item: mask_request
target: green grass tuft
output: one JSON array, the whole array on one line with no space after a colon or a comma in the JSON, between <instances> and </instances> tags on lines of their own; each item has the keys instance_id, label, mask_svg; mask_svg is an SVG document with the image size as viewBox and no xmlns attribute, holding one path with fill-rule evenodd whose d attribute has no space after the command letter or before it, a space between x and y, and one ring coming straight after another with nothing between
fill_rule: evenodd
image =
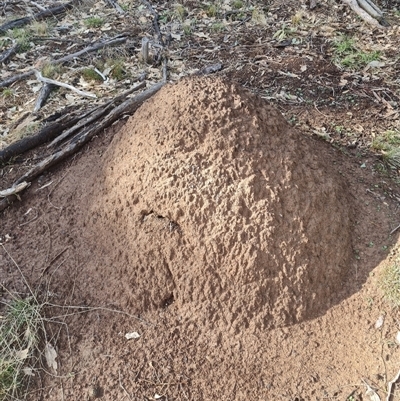
<instances>
[{"instance_id":1,"label":"green grass tuft","mask_svg":"<svg viewBox=\"0 0 400 401\"><path fill-rule=\"evenodd\" d=\"M23 369L29 366L33 359L39 340L39 334L43 326L43 320L41 314L42 306L38 304L35 298L31 297L24 299L14 297L10 303L4 306L4 315L0 321L0 400L17 399L22 393L27 377L24 373Z\"/></svg>"}]
</instances>

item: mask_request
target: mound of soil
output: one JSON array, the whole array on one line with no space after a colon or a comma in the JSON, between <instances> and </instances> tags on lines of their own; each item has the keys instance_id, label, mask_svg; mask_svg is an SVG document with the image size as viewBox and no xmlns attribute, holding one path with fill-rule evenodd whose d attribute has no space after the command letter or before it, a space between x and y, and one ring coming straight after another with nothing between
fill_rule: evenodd
<instances>
[{"instance_id":1,"label":"mound of soil","mask_svg":"<svg viewBox=\"0 0 400 401\"><path fill-rule=\"evenodd\" d=\"M318 151L323 144L301 135L288 125L279 112L260 98L233 84L218 78L197 78L183 80L166 87L142 106L117 135L104 156L104 172L93 180L85 198L87 213L83 231L93 244L92 250L102 262L97 267L101 290L139 314L151 309L174 307L182 320L228 328L236 332L244 328L265 329L299 322L324 312L332 303L346 276L346 271L352 263L352 245L351 232L352 202L342 178L325 164Z\"/></svg>"}]
</instances>

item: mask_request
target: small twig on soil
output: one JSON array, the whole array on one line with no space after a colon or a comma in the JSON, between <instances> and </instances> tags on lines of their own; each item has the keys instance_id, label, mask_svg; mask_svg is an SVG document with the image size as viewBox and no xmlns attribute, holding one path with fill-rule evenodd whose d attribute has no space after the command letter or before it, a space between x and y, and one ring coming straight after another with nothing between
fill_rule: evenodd
<instances>
[{"instance_id":1,"label":"small twig on soil","mask_svg":"<svg viewBox=\"0 0 400 401\"><path fill-rule=\"evenodd\" d=\"M31 288L24 275L20 267L2 243L0 243L0 245L11 260L17 269L21 276L21 277L29 291L31 295L34 299L37 304L39 304L34 293Z\"/></svg>"},{"instance_id":2,"label":"small twig on soil","mask_svg":"<svg viewBox=\"0 0 400 401\"><path fill-rule=\"evenodd\" d=\"M388 383L388 388L386 401L393 401L394 394L394 390L393 388L398 382L400 378L400 370L399 370L395 377Z\"/></svg>"},{"instance_id":3,"label":"small twig on soil","mask_svg":"<svg viewBox=\"0 0 400 401\"><path fill-rule=\"evenodd\" d=\"M400 225L399 225L393 229L390 233L389 235L391 235L395 233L399 228L400 230Z\"/></svg>"},{"instance_id":4,"label":"small twig on soil","mask_svg":"<svg viewBox=\"0 0 400 401\"><path fill-rule=\"evenodd\" d=\"M63 64L76 58L88 53L96 51L108 46L112 46L121 44L125 42L129 37L119 35L115 37L108 40L98 42L83 49L77 52L60 58L56 60L52 61L52 64Z\"/></svg>"},{"instance_id":5,"label":"small twig on soil","mask_svg":"<svg viewBox=\"0 0 400 401\"><path fill-rule=\"evenodd\" d=\"M5 34L8 30L21 27L27 25L33 21L37 21L45 19L63 13L74 6L80 0L74 0L65 4L52 7L53 8L46 9L37 13L30 17L25 17L10 21L0 26L0 34Z\"/></svg>"},{"instance_id":6,"label":"small twig on soil","mask_svg":"<svg viewBox=\"0 0 400 401\"><path fill-rule=\"evenodd\" d=\"M122 383L121 377L121 373L119 369L119 384L121 388L125 393L127 395L128 399L132 401L132 399L129 394L125 388Z\"/></svg>"},{"instance_id":7,"label":"small twig on soil","mask_svg":"<svg viewBox=\"0 0 400 401\"><path fill-rule=\"evenodd\" d=\"M82 96L87 97L96 98L98 97L94 94L84 91L78 89L71 85L62 82L47 78L43 77L41 73L37 70L33 69L34 73L37 79L38 80L47 84L50 84L55 85L69 89L73 91Z\"/></svg>"},{"instance_id":8,"label":"small twig on soil","mask_svg":"<svg viewBox=\"0 0 400 401\"><path fill-rule=\"evenodd\" d=\"M139 317L126 312L120 310L103 307L75 306L77 305L61 305L46 303L47 306L56 307L64 309L81 309L77 312L71 313L54 317L48 319L48 321L61 317L66 316L73 316L73 315L85 313L97 311L102 311L120 314L124 315L139 321L149 326L153 326L153 324Z\"/></svg>"},{"instance_id":9,"label":"small twig on soil","mask_svg":"<svg viewBox=\"0 0 400 401\"><path fill-rule=\"evenodd\" d=\"M153 23L154 29L157 35L159 42L163 47L165 46L159 26L158 22L158 18L159 18L158 14L153 8L149 1L145 0L142 0L142 2L149 10L153 16Z\"/></svg>"}]
</instances>

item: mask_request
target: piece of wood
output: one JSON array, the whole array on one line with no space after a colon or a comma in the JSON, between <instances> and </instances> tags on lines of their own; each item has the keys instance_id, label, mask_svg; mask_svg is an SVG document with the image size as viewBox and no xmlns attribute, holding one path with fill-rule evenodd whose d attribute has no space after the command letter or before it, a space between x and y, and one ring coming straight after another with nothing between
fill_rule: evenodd
<instances>
[{"instance_id":1,"label":"piece of wood","mask_svg":"<svg viewBox=\"0 0 400 401\"><path fill-rule=\"evenodd\" d=\"M9 49L5 51L0 54L0 63L6 63L9 59L10 58L17 53L19 45L14 41L14 42L13 46Z\"/></svg>"},{"instance_id":2,"label":"piece of wood","mask_svg":"<svg viewBox=\"0 0 400 401\"><path fill-rule=\"evenodd\" d=\"M81 118L78 123L74 125L55 138L47 147L51 147L57 144L70 136L75 132L85 126L99 119L103 115L112 107L117 103L124 99L132 93L144 87L146 83L142 82L141 83L130 89L126 91L120 95L108 101L100 106L93 109L91 113L86 116Z\"/></svg>"},{"instance_id":3,"label":"piece of wood","mask_svg":"<svg viewBox=\"0 0 400 401\"><path fill-rule=\"evenodd\" d=\"M29 70L29 71L16 75L10 77L5 80L0 82L0 87L7 87L16 82L20 80L22 80L31 76L32 75L34 75L34 71L33 70Z\"/></svg>"},{"instance_id":4,"label":"piece of wood","mask_svg":"<svg viewBox=\"0 0 400 401\"><path fill-rule=\"evenodd\" d=\"M73 91L78 94L85 97L97 98L97 96L96 95L89 92L83 91L74 87L74 86L58 81L44 77L42 75L39 70L34 69L34 74L35 72L36 79L47 84L50 84L58 86L63 87L72 91Z\"/></svg>"},{"instance_id":5,"label":"piece of wood","mask_svg":"<svg viewBox=\"0 0 400 401\"><path fill-rule=\"evenodd\" d=\"M158 22L159 16L152 6L149 1L145 0L141 0L143 4L147 7L153 16L153 26L156 34L158 38L159 44L163 47L165 46Z\"/></svg>"},{"instance_id":6,"label":"piece of wood","mask_svg":"<svg viewBox=\"0 0 400 401\"><path fill-rule=\"evenodd\" d=\"M121 44L125 42L129 37L125 35L118 35L116 37L93 44L77 52L60 58L51 62L54 64L63 64L67 62L75 59L79 57L88 53L96 51L108 46L112 46Z\"/></svg>"},{"instance_id":7,"label":"piece of wood","mask_svg":"<svg viewBox=\"0 0 400 401\"><path fill-rule=\"evenodd\" d=\"M359 16L366 22L375 27L381 29L386 28L382 25L381 25L379 21L373 17L367 12L362 8L360 6L357 0L341 0L346 4Z\"/></svg>"},{"instance_id":8,"label":"piece of wood","mask_svg":"<svg viewBox=\"0 0 400 401\"><path fill-rule=\"evenodd\" d=\"M61 14L70 9L76 4L77 4L79 0L73 0L65 4L52 7L43 11L37 13L32 16L28 16L10 21L0 26L0 34L5 34L8 30L18 28L27 25L33 21L37 21L41 20Z\"/></svg>"},{"instance_id":9,"label":"piece of wood","mask_svg":"<svg viewBox=\"0 0 400 401\"><path fill-rule=\"evenodd\" d=\"M65 147L46 158L34 166L22 176L13 183L12 188L24 182L30 183L34 179L46 170L75 153L84 145L88 142L97 134L102 131L124 115L134 113L141 104L160 90L165 84L164 80L154 85L145 91L132 98L126 100L117 107L112 109L105 117L98 122L88 127L74 137ZM5 197L0 200L0 212L7 207L17 198L15 194Z\"/></svg>"},{"instance_id":10,"label":"piece of wood","mask_svg":"<svg viewBox=\"0 0 400 401\"><path fill-rule=\"evenodd\" d=\"M96 51L108 46L113 46L125 43L129 36L123 36L119 35L115 37L108 40L98 42L83 49L77 52L60 58L51 62L55 65L64 64L79 57L88 53ZM35 73L35 69L31 69L26 72L13 76L3 81L0 81L0 87L7 87L18 81L29 77Z\"/></svg>"},{"instance_id":11,"label":"piece of wood","mask_svg":"<svg viewBox=\"0 0 400 401\"><path fill-rule=\"evenodd\" d=\"M51 123L47 125L43 128L36 134L31 136L26 137L18 141L13 143L0 151L0 164L6 163L15 157L27 151L52 140L57 136L64 130L69 128L75 124L80 120L80 117L69 117L67 121L56 121ZM68 117L66 113L63 118Z\"/></svg>"},{"instance_id":12,"label":"piece of wood","mask_svg":"<svg viewBox=\"0 0 400 401\"><path fill-rule=\"evenodd\" d=\"M43 106L50 95L50 94L55 87L55 85L53 84L45 83L45 84L41 89L38 97L36 100L33 112L36 112L40 110L42 106Z\"/></svg>"},{"instance_id":13,"label":"piece of wood","mask_svg":"<svg viewBox=\"0 0 400 401\"><path fill-rule=\"evenodd\" d=\"M125 14L125 12L122 8L118 3L116 0L104 0L105 3L111 6L116 9L117 12L122 15L123 14Z\"/></svg>"}]
</instances>

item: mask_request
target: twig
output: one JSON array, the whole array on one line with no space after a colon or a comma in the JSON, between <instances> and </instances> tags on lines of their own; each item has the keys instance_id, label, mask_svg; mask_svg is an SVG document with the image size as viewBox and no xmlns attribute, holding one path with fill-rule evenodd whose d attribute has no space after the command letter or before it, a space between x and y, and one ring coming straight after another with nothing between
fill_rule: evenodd
<instances>
[{"instance_id":1,"label":"twig","mask_svg":"<svg viewBox=\"0 0 400 401\"><path fill-rule=\"evenodd\" d=\"M87 47L77 52L60 58L52 61L53 65L63 64L74 59L83 55L103 48L107 46L111 46L121 44L127 40L128 36L120 36L101 42L95 44ZM26 72L11 77L5 80L0 82L0 87L7 87L16 82L24 79L29 77L35 73L34 68Z\"/></svg>"},{"instance_id":2,"label":"twig","mask_svg":"<svg viewBox=\"0 0 400 401\"><path fill-rule=\"evenodd\" d=\"M22 271L19 266L11 255L7 250L3 244L0 244L3 249L8 256L16 267L21 276L21 277L29 291L31 295L34 299L37 304L39 304L34 293L31 288L25 277L22 272Z\"/></svg>"},{"instance_id":3,"label":"twig","mask_svg":"<svg viewBox=\"0 0 400 401\"><path fill-rule=\"evenodd\" d=\"M395 233L399 228L400 230L400 225L399 225L393 229L390 233L389 235L391 235Z\"/></svg>"},{"instance_id":4,"label":"twig","mask_svg":"<svg viewBox=\"0 0 400 401\"><path fill-rule=\"evenodd\" d=\"M160 29L158 23L158 18L159 18L158 14L153 8L149 1L145 0L142 0L142 2L149 10L153 16L153 23L154 29L157 35L159 42L163 47L165 46Z\"/></svg>"},{"instance_id":5,"label":"twig","mask_svg":"<svg viewBox=\"0 0 400 401\"><path fill-rule=\"evenodd\" d=\"M394 396L393 391L393 386L399 381L400 377L400 371L398 371L398 372L394 378L393 379L393 380L388 383L388 388L386 401L392 401Z\"/></svg>"},{"instance_id":6,"label":"twig","mask_svg":"<svg viewBox=\"0 0 400 401\"><path fill-rule=\"evenodd\" d=\"M125 12L122 8L117 2L116 0L104 0L106 4L108 4L115 8L119 14L124 14Z\"/></svg>"},{"instance_id":7,"label":"twig","mask_svg":"<svg viewBox=\"0 0 400 401\"><path fill-rule=\"evenodd\" d=\"M110 100L99 107L95 108L86 118L82 118L78 123L67 130L53 140L47 147L51 147L55 145L66 138L79 129L92 122L96 120L108 110L115 103L126 97L133 92L143 88L146 84L142 81L141 83L123 93L115 98Z\"/></svg>"},{"instance_id":8,"label":"twig","mask_svg":"<svg viewBox=\"0 0 400 401\"><path fill-rule=\"evenodd\" d=\"M33 70L29 70L29 71L16 75L13 76L5 80L0 82L0 87L7 87L14 83L18 81L29 77L34 74L34 72Z\"/></svg>"},{"instance_id":9,"label":"twig","mask_svg":"<svg viewBox=\"0 0 400 401\"><path fill-rule=\"evenodd\" d=\"M0 63L4 63L8 61L8 59L16 53L18 49L19 45L13 41L14 42L12 47L9 49L3 52L0 56Z\"/></svg>"},{"instance_id":10,"label":"twig","mask_svg":"<svg viewBox=\"0 0 400 401\"><path fill-rule=\"evenodd\" d=\"M84 91L78 89L71 85L62 82L47 78L43 77L41 73L38 70L34 69L34 73L37 79L38 80L47 84L50 84L55 85L69 89L77 93L82 96L94 98L97 98L97 96L91 93Z\"/></svg>"},{"instance_id":11,"label":"twig","mask_svg":"<svg viewBox=\"0 0 400 401\"><path fill-rule=\"evenodd\" d=\"M25 181L30 182L44 171L73 154L91 139L96 134L110 125L124 114L131 114L146 100L152 96L157 92L165 85L165 81L159 83L154 85L147 90L138 95L133 98L129 98L116 108L112 109L106 117L96 124L92 125L76 136L64 148L49 156L34 166L14 183L12 187L13 187ZM1 211L8 207L11 201L15 200L14 195L10 195L0 200L0 211Z\"/></svg>"},{"instance_id":12,"label":"twig","mask_svg":"<svg viewBox=\"0 0 400 401\"><path fill-rule=\"evenodd\" d=\"M65 316L70 316L83 313L98 311L102 311L120 314L124 315L137 320L149 326L153 326L153 324L139 317L123 311L117 309L113 309L105 307L91 307L87 306L67 305L61 305L46 303L47 306L55 307L59 307L63 309L81 309L76 313L71 313L63 315L52 317L48 319L49 322L50 320Z\"/></svg>"},{"instance_id":13,"label":"twig","mask_svg":"<svg viewBox=\"0 0 400 401\"><path fill-rule=\"evenodd\" d=\"M56 6L39 12L30 17L25 17L10 21L0 26L0 34L5 34L8 30L21 27L27 25L33 21L37 21L42 20L49 17L53 17L56 15L64 13L67 10L72 8L79 0L74 0L65 4Z\"/></svg>"},{"instance_id":14,"label":"twig","mask_svg":"<svg viewBox=\"0 0 400 401\"><path fill-rule=\"evenodd\" d=\"M87 47L75 53L65 56L53 61L52 63L55 64L63 64L80 56L103 48L107 46L111 46L124 43L127 39L129 37L120 35L116 37L102 42L96 43L93 45Z\"/></svg>"},{"instance_id":15,"label":"twig","mask_svg":"<svg viewBox=\"0 0 400 401\"><path fill-rule=\"evenodd\" d=\"M122 383L121 377L121 373L119 369L119 384L122 389L125 393L127 395L128 399L132 401L132 400L129 394L125 388Z\"/></svg>"}]
</instances>

